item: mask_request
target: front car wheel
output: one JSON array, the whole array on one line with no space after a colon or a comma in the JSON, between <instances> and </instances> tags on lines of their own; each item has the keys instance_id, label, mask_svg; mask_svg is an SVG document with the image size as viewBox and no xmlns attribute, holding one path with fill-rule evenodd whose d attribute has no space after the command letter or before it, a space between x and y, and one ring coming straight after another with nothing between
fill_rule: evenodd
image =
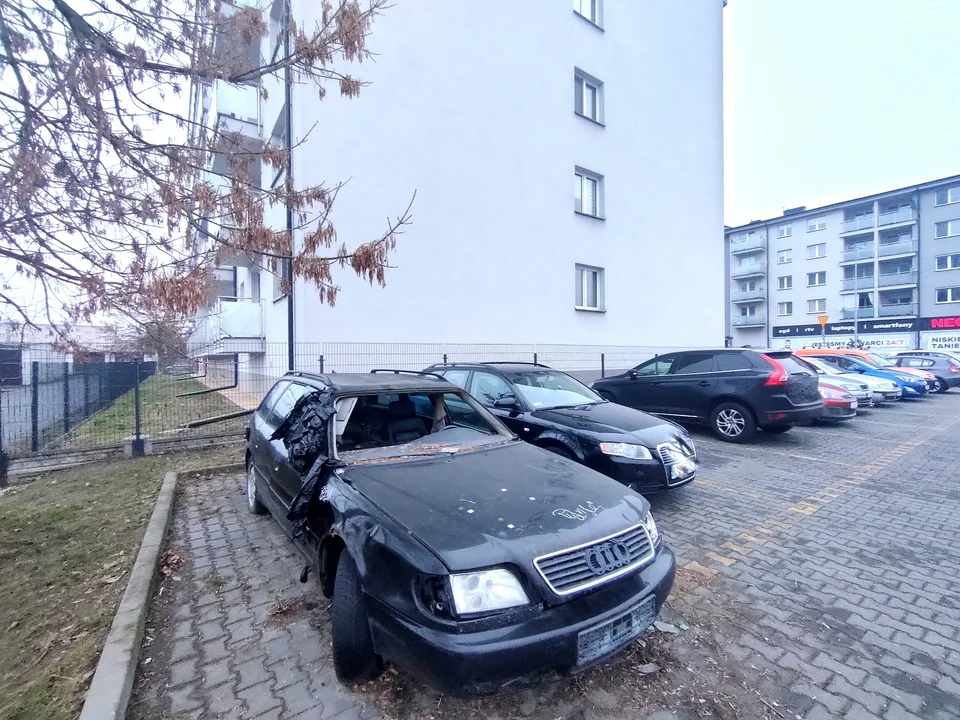
<instances>
[{"instance_id":1,"label":"front car wheel","mask_svg":"<svg viewBox=\"0 0 960 720\"><path fill-rule=\"evenodd\" d=\"M331 616L331 627L332 647L335 673L340 681L349 684L368 682L378 677L383 671L382 659L375 652L371 635L365 597L362 590L360 576L355 563L345 549L341 554L337 567Z\"/></svg>"}]
</instances>

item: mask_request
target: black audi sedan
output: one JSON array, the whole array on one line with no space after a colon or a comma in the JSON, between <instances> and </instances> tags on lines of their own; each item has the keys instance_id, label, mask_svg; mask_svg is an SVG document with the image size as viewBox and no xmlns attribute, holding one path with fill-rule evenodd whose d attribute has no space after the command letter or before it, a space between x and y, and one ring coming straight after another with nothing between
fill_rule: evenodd
<instances>
[{"instance_id":1,"label":"black audi sedan","mask_svg":"<svg viewBox=\"0 0 960 720\"><path fill-rule=\"evenodd\" d=\"M425 371L436 373L466 390L483 404L521 439L582 463L644 494L652 494L681 487L694 480L697 468L696 446L685 429L667 420L607 400L570 375L541 364L511 362L507 363L448 364L432 366Z\"/></svg>"},{"instance_id":2,"label":"black audi sedan","mask_svg":"<svg viewBox=\"0 0 960 720\"><path fill-rule=\"evenodd\" d=\"M248 507L252 513L271 512L308 558L303 576L315 569L325 596L332 597L332 654L338 679L351 684L377 677L387 660L453 695L491 694L506 684L546 673L579 671L613 656L653 623L674 582L675 558L661 539L645 498L583 465L520 441L467 392L435 375L377 371L370 374L313 375L293 372L279 380L250 419L246 454Z\"/></svg>"}]
</instances>

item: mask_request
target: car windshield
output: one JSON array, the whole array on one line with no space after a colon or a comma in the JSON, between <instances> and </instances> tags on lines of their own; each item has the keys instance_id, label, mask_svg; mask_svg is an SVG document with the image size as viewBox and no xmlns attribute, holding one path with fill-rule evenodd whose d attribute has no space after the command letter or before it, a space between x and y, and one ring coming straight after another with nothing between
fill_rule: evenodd
<instances>
[{"instance_id":1,"label":"car windshield","mask_svg":"<svg viewBox=\"0 0 960 720\"><path fill-rule=\"evenodd\" d=\"M896 365L889 360L875 353L868 353L869 360L878 367L892 367Z\"/></svg>"},{"instance_id":2,"label":"car windshield","mask_svg":"<svg viewBox=\"0 0 960 720\"><path fill-rule=\"evenodd\" d=\"M510 374L509 378L516 388L517 392L523 400L535 409L544 409L590 405L603 402L602 398L585 385L567 374L553 370L529 370Z\"/></svg>"},{"instance_id":3,"label":"car windshield","mask_svg":"<svg viewBox=\"0 0 960 720\"><path fill-rule=\"evenodd\" d=\"M373 462L406 457L453 453L512 441L513 434L466 392L441 392L396 393L388 392L339 398L336 403L336 443L339 457L350 464Z\"/></svg>"},{"instance_id":4,"label":"car windshield","mask_svg":"<svg viewBox=\"0 0 960 720\"><path fill-rule=\"evenodd\" d=\"M807 356L804 356L802 359L815 368L819 374L832 375L843 375L842 370L819 359Z\"/></svg>"}]
</instances>

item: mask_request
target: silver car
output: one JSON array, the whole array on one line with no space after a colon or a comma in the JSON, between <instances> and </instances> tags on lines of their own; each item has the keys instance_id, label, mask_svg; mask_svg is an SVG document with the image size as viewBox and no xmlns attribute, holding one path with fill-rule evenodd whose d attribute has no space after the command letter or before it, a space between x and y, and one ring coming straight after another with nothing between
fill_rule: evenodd
<instances>
[{"instance_id":1,"label":"silver car","mask_svg":"<svg viewBox=\"0 0 960 720\"><path fill-rule=\"evenodd\" d=\"M804 356L803 360L813 366L819 375L831 378L830 382L835 384L850 383L859 386L859 392L868 392L870 399L866 402L861 401L861 405L874 405L886 402L899 401L902 397L902 390L895 382L881 378L858 374L845 373L834 365L825 362L817 358ZM848 391L860 400L860 396L853 390Z\"/></svg>"}]
</instances>

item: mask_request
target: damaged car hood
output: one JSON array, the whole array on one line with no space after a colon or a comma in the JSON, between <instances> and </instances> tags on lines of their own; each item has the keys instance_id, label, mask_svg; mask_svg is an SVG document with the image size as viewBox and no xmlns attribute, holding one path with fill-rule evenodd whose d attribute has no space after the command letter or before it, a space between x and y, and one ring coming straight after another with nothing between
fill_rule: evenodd
<instances>
[{"instance_id":1,"label":"damaged car hood","mask_svg":"<svg viewBox=\"0 0 960 720\"><path fill-rule=\"evenodd\" d=\"M450 571L470 570L511 562L522 568L531 569L533 557L604 538L642 522L649 508L645 500L622 485L575 462L519 441L504 446L386 463L351 466L338 471L355 489L393 518L442 560Z\"/></svg>"}]
</instances>

